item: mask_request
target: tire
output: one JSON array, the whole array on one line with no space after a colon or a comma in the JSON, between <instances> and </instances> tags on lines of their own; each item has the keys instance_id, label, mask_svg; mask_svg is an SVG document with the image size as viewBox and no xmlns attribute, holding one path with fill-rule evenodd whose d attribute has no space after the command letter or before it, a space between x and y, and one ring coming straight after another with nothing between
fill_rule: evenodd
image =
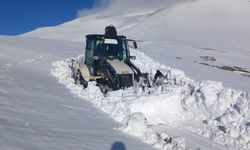
<instances>
[{"instance_id":1,"label":"tire","mask_svg":"<svg viewBox=\"0 0 250 150\"><path fill-rule=\"evenodd\" d=\"M80 80L81 78L81 74L79 70L78 69L75 79L75 84L77 85L81 85L81 81Z\"/></svg>"},{"instance_id":2,"label":"tire","mask_svg":"<svg viewBox=\"0 0 250 150\"><path fill-rule=\"evenodd\" d=\"M88 84L86 80L85 80L81 74L82 73L78 70L76 75L75 84L78 85L83 85L84 88L86 88Z\"/></svg>"}]
</instances>

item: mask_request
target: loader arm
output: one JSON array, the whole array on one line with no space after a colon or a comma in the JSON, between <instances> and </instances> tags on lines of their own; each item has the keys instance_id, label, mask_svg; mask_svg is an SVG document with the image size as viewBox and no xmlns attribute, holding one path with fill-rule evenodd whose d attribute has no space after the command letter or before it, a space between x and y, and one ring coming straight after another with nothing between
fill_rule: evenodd
<instances>
[{"instance_id":1,"label":"loader arm","mask_svg":"<svg viewBox=\"0 0 250 150\"><path fill-rule=\"evenodd\" d=\"M101 64L102 64L103 71L106 78L108 78L109 83L108 81L108 83L110 87L114 90L117 90L123 88L123 86L119 79L115 70L110 64L110 63L105 60L102 60Z\"/></svg>"},{"instance_id":2,"label":"loader arm","mask_svg":"<svg viewBox=\"0 0 250 150\"><path fill-rule=\"evenodd\" d=\"M140 79L141 76L143 78L144 82L148 87L152 87L153 84L155 84L158 78L166 78L162 73L161 71L157 70L155 75L154 76L153 81L151 86L151 83L148 81L150 81L148 77L148 74L146 73L142 73L138 67L134 64L130 61L132 60L127 59L126 61L125 59L125 63L133 70L135 77L135 78L137 81L138 83Z\"/></svg>"},{"instance_id":3,"label":"loader arm","mask_svg":"<svg viewBox=\"0 0 250 150\"><path fill-rule=\"evenodd\" d=\"M143 75L139 68L135 65L128 59L126 59L125 62L133 71L135 76L135 78L137 81L138 82L141 76L142 78L143 76Z\"/></svg>"}]
</instances>

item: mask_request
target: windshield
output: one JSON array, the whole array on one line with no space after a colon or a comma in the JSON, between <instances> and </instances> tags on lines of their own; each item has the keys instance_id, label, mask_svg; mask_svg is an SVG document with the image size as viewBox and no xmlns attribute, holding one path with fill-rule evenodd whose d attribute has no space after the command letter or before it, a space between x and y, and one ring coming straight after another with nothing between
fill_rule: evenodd
<instances>
[{"instance_id":1,"label":"windshield","mask_svg":"<svg viewBox=\"0 0 250 150\"><path fill-rule=\"evenodd\" d=\"M127 41L123 39L111 39L105 38L107 39L97 39L95 45L95 55L99 56L108 57L121 60L126 60L129 56L129 52L128 48Z\"/></svg>"}]
</instances>

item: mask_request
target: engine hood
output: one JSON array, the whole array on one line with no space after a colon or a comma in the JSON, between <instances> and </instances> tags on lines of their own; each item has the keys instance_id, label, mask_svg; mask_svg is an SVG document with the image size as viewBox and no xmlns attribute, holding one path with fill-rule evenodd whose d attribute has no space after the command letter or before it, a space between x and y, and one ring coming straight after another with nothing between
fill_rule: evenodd
<instances>
[{"instance_id":1,"label":"engine hood","mask_svg":"<svg viewBox=\"0 0 250 150\"><path fill-rule=\"evenodd\" d=\"M114 59L115 60L108 60L108 61L110 64L115 70L117 74L133 74L133 71L125 62Z\"/></svg>"}]
</instances>

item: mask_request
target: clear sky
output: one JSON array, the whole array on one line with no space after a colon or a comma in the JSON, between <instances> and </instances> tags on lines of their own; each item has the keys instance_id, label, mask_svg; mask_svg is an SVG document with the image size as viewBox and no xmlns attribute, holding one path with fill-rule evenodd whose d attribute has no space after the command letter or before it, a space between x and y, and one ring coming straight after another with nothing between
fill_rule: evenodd
<instances>
[{"instance_id":1,"label":"clear sky","mask_svg":"<svg viewBox=\"0 0 250 150\"><path fill-rule=\"evenodd\" d=\"M77 11L84 9L91 9L94 4L94 0L0 0L0 35L16 35L30 31L43 26L50 26L57 25L62 23L77 18Z\"/></svg>"}]
</instances>

